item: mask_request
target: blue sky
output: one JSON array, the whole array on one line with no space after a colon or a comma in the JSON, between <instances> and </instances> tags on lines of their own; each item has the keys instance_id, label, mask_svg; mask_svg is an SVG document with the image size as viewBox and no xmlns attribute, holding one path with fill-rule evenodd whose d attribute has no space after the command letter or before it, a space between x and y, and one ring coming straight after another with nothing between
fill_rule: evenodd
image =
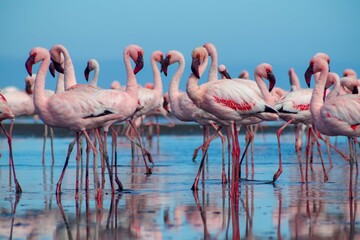
<instances>
[{"instance_id":1,"label":"blue sky","mask_svg":"<svg viewBox=\"0 0 360 240\"><path fill-rule=\"evenodd\" d=\"M156 1L96 1L90 0L84 1L62 0L64 1L13 0L0 2L0 87L12 85L22 88L26 74L24 63L31 48L38 46L49 48L58 43L63 44L69 51L74 63L78 83L84 83L83 71L89 58L95 58L100 62L99 86L107 89L115 78L125 85L125 75L122 54L124 48L129 44L136 43L145 49L145 66L138 76L138 82L142 84L153 80L149 59L152 51L159 50L165 53L172 49L181 51L186 58L186 68L181 88L185 90L185 82L190 73L190 56L193 49L207 42L212 42L218 47L219 63L225 63L232 76L236 76L244 69L248 70L252 77L255 66L265 61L272 65L278 86L289 89L287 70L293 66L304 86L303 74L312 55L320 51L328 53L331 58L331 69L341 74L345 68L354 68L360 75L360 13L360 1L309 0L293 1L280 0L216 1L211 0L203 1L168 1L164 0ZM55 88L55 81L48 76L46 87ZM163 77L164 89L167 90L170 77ZM169 75L171 76L175 66L170 69Z\"/></svg>"}]
</instances>

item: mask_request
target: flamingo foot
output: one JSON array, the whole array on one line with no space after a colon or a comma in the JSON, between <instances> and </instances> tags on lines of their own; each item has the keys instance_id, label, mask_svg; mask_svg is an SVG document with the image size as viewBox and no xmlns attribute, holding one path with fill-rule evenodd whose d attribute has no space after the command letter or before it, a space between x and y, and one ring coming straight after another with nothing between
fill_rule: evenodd
<instances>
[{"instance_id":1,"label":"flamingo foot","mask_svg":"<svg viewBox=\"0 0 360 240\"><path fill-rule=\"evenodd\" d=\"M324 182L327 182L328 180L328 176L326 175L324 175Z\"/></svg>"},{"instance_id":2,"label":"flamingo foot","mask_svg":"<svg viewBox=\"0 0 360 240\"><path fill-rule=\"evenodd\" d=\"M152 168L147 168L146 171L145 175L146 174L147 175L151 175L152 173Z\"/></svg>"}]
</instances>

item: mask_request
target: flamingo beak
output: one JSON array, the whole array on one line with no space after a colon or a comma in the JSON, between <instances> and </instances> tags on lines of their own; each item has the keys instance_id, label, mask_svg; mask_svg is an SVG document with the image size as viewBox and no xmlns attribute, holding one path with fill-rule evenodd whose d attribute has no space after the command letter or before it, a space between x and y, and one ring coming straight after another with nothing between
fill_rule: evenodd
<instances>
[{"instance_id":1,"label":"flamingo beak","mask_svg":"<svg viewBox=\"0 0 360 240\"><path fill-rule=\"evenodd\" d=\"M165 74L163 75L167 76L167 73L168 67L170 63L170 56L168 56L163 60L161 62L161 71Z\"/></svg>"},{"instance_id":2,"label":"flamingo beak","mask_svg":"<svg viewBox=\"0 0 360 240\"><path fill-rule=\"evenodd\" d=\"M27 71L30 76L32 76L32 67L35 62L35 55L30 55L26 61L25 66Z\"/></svg>"},{"instance_id":3,"label":"flamingo beak","mask_svg":"<svg viewBox=\"0 0 360 240\"><path fill-rule=\"evenodd\" d=\"M352 91L352 94L358 94L359 93L358 88L359 87L355 86Z\"/></svg>"},{"instance_id":4,"label":"flamingo beak","mask_svg":"<svg viewBox=\"0 0 360 240\"><path fill-rule=\"evenodd\" d=\"M135 67L133 72L135 73L133 74L136 74L143 68L144 64L143 60L143 56L141 52L138 52L138 57L135 63L136 66Z\"/></svg>"},{"instance_id":5,"label":"flamingo beak","mask_svg":"<svg viewBox=\"0 0 360 240\"><path fill-rule=\"evenodd\" d=\"M49 70L52 76L55 77L55 69L54 64L52 61L49 66Z\"/></svg>"},{"instance_id":6,"label":"flamingo beak","mask_svg":"<svg viewBox=\"0 0 360 240\"><path fill-rule=\"evenodd\" d=\"M90 69L89 68L89 64L87 64L87 66L84 71L84 75L87 82L89 78Z\"/></svg>"},{"instance_id":7,"label":"flamingo beak","mask_svg":"<svg viewBox=\"0 0 360 240\"><path fill-rule=\"evenodd\" d=\"M192 73L199 79L200 77L199 70L200 60L197 58L193 58L191 66Z\"/></svg>"},{"instance_id":8,"label":"flamingo beak","mask_svg":"<svg viewBox=\"0 0 360 240\"><path fill-rule=\"evenodd\" d=\"M28 94L32 94L33 93L32 88L32 84L31 86L30 82L26 81L25 90Z\"/></svg>"},{"instance_id":9,"label":"flamingo beak","mask_svg":"<svg viewBox=\"0 0 360 240\"><path fill-rule=\"evenodd\" d=\"M60 73L64 74L64 69L61 64L57 62L52 59L52 61L54 65L55 70Z\"/></svg>"},{"instance_id":10,"label":"flamingo beak","mask_svg":"<svg viewBox=\"0 0 360 240\"><path fill-rule=\"evenodd\" d=\"M311 65L310 64L306 71L304 75L306 82L307 86L310 87L311 79L311 77L313 73L313 66Z\"/></svg>"},{"instance_id":11,"label":"flamingo beak","mask_svg":"<svg viewBox=\"0 0 360 240\"><path fill-rule=\"evenodd\" d=\"M267 76L270 84L269 85L269 92L271 92L271 91L275 85L276 81L276 79L273 73L269 71L268 73L267 71Z\"/></svg>"},{"instance_id":12,"label":"flamingo beak","mask_svg":"<svg viewBox=\"0 0 360 240\"><path fill-rule=\"evenodd\" d=\"M231 79L231 77L228 72L229 71L225 70L220 73L224 76L225 76L226 79Z\"/></svg>"}]
</instances>

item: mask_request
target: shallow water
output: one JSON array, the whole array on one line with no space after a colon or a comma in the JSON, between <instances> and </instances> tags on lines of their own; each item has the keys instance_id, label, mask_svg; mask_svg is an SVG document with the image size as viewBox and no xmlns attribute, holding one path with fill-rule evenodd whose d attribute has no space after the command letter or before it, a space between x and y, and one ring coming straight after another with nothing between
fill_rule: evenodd
<instances>
[{"instance_id":1,"label":"shallow water","mask_svg":"<svg viewBox=\"0 0 360 240\"><path fill-rule=\"evenodd\" d=\"M9 180L8 150L6 138L0 138L0 227L0 239L81 239L231 239L238 234L244 239L262 239L266 238L299 239L319 238L346 239L359 237L358 203L357 184L355 188L355 199L351 202L348 197L349 165L336 153L332 151L333 168L329 169L328 156L324 148L323 154L328 172L329 180L325 182L318 154L314 154L314 161L308 177L309 182L305 184L300 183L299 169L294 148L294 136L286 133L282 138L283 173L275 184L268 184L278 166L276 134L268 133L263 136L258 134L254 140L255 164L254 174L245 175L245 163L243 163L243 179L240 185L240 195L237 201L230 197L228 185L221 185L221 143L218 138L210 145L208 161L205 166L205 181L199 184L199 192L190 191L201 157L200 152L196 163L191 160L194 148L201 145L202 136L161 136L158 140L154 138L152 147L148 146L153 156L155 163L152 175L146 175L143 160L137 157L132 161L130 144L123 138L119 138L118 153L119 176L125 188L123 192L112 195L106 173L103 200L95 201L94 172L90 167L90 189L87 195L84 189L85 167L85 153L78 174L81 181L78 201L75 197L75 183L77 172L75 157L73 152L63 183L60 202L56 201L55 188L63 166L68 145L72 138L55 138L55 165L51 166L50 144L47 144L45 166L41 160L43 138L15 137L13 143L15 165L19 181L23 190L23 194L15 195L13 180ZM341 149L347 151L347 139L339 138L336 144ZM243 134L240 135L240 145L244 148ZM101 179L101 168L97 167L98 171Z\"/></svg>"}]
</instances>

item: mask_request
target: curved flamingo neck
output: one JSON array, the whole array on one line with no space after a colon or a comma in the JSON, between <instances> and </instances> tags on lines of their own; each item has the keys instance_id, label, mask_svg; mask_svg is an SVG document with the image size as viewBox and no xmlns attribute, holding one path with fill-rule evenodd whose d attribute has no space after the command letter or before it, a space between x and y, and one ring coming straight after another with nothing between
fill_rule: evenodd
<instances>
[{"instance_id":1,"label":"curved flamingo neck","mask_svg":"<svg viewBox=\"0 0 360 240\"><path fill-rule=\"evenodd\" d=\"M156 62L154 55L151 59L151 63L153 72L154 82L154 90L161 96L163 91L163 87L162 82L160 71L157 65L157 60Z\"/></svg>"},{"instance_id":2,"label":"curved flamingo neck","mask_svg":"<svg viewBox=\"0 0 360 240\"><path fill-rule=\"evenodd\" d=\"M60 45L58 45L56 49L61 53L63 54L64 58L64 72L65 90L66 90L73 86L77 84L76 80L75 73L72 61L70 56L69 53L66 48Z\"/></svg>"},{"instance_id":3,"label":"curved flamingo neck","mask_svg":"<svg viewBox=\"0 0 360 240\"><path fill-rule=\"evenodd\" d=\"M289 71L289 75L290 81L291 89L297 90L301 88L299 79L297 75L294 70L294 69L291 68Z\"/></svg>"},{"instance_id":4,"label":"curved flamingo neck","mask_svg":"<svg viewBox=\"0 0 360 240\"><path fill-rule=\"evenodd\" d=\"M129 50L125 51L124 52L123 57L125 65L125 68L127 76L126 92L137 99L138 87L135 74L134 73L131 64L130 59Z\"/></svg>"},{"instance_id":5,"label":"curved flamingo neck","mask_svg":"<svg viewBox=\"0 0 360 240\"><path fill-rule=\"evenodd\" d=\"M49 67L50 63L50 55L48 51L44 49L39 52L39 53L43 55L40 66L37 73L35 81L34 96L33 95L34 101L35 111L38 113L44 112L46 110L46 106L47 100L45 93L45 82L47 71Z\"/></svg>"},{"instance_id":6,"label":"curved flamingo neck","mask_svg":"<svg viewBox=\"0 0 360 240\"><path fill-rule=\"evenodd\" d=\"M57 80L56 89L56 93L63 92L65 89L65 85L64 85L65 83L64 78L64 74L59 73Z\"/></svg>"},{"instance_id":7,"label":"curved flamingo neck","mask_svg":"<svg viewBox=\"0 0 360 240\"><path fill-rule=\"evenodd\" d=\"M331 84L329 85L333 85L333 87L329 93L327 94L327 98L331 98L335 96L339 95L340 91L340 79L334 75L332 74L328 74L326 85Z\"/></svg>"},{"instance_id":8,"label":"curved flamingo neck","mask_svg":"<svg viewBox=\"0 0 360 240\"><path fill-rule=\"evenodd\" d=\"M94 73L93 77L90 82L90 85L95 86L97 86L98 80L100 69L100 67L98 63L94 61L91 63L94 64Z\"/></svg>"},{"instance_id":9,"label":"curved flamingo neck","mask_svg":"<svg viewBox=\"0 0 360 240\"><path fill-rule=\"evenodd\" d=\"M180 94L179 88L180 80L184 72L185 66L185 61L183 56L181 55L179 55L177 62L179 63L178 67L173 76L170 83L169 88L169 93L170 103L172 108L176 108L178 106L177 101L178 98Z\"/></svg>"},{"instance_id":10,"label":"curved flamingo neck","mask_svg":"<svg viewBox=\"0 0 360 240\"><path fill-rule=\"evenodd\" d=\"M321 124L320 114L320 110L323 105L324 101L323 100L323 96L326 82L328 74L328 68L322 66L321 71L321 72L318 79L314 81L316 81L315 87L314 87L310 104L310 109L315 126Z\"/></svg>"},{"instance_id":11,"label":"curved flamingo neck","mask_svg":"<svg viewBox=\"0 0 360 240\"><path fill-rule=\"evenodd\" d=\"M208 80L209 82L213 81L218 80L217 70L218 64L218 54L216 49L215 46L211 45L210 45L209 49L206 47L208 50L209 54L211 58L211 63L209 71Z\"/></svg>"},{"instance_id":12,"label":"curved flamingo neck","mask_svg":"<svg viewBox=\"0 0 360 240\"><path fill-rule=\"evenodd\" d=\"M200 90L200 86L198 84L198 80L196 76L192 73L191 73L187 82L186 89L186 91L190 99L198 106L200 105L202 101L201 94L198 94ZM207 66L208 62L208 55L206 55L204 59L201 63L199 67L199 72L200 76L203 74Z\"/></svg>"},{"instance_id":13,"label":"curved flamingo neck","mask_svg":"<svg viewBox=\"0 0 360 240\"><path fill-rule=\"evenodd\" d=\"M269 92L268 88L263 79L256 71L255 73L255 80L266 103L272 106L274 106L277 100L275 96L274 96Z\"/></svg>"}]
</instances>

